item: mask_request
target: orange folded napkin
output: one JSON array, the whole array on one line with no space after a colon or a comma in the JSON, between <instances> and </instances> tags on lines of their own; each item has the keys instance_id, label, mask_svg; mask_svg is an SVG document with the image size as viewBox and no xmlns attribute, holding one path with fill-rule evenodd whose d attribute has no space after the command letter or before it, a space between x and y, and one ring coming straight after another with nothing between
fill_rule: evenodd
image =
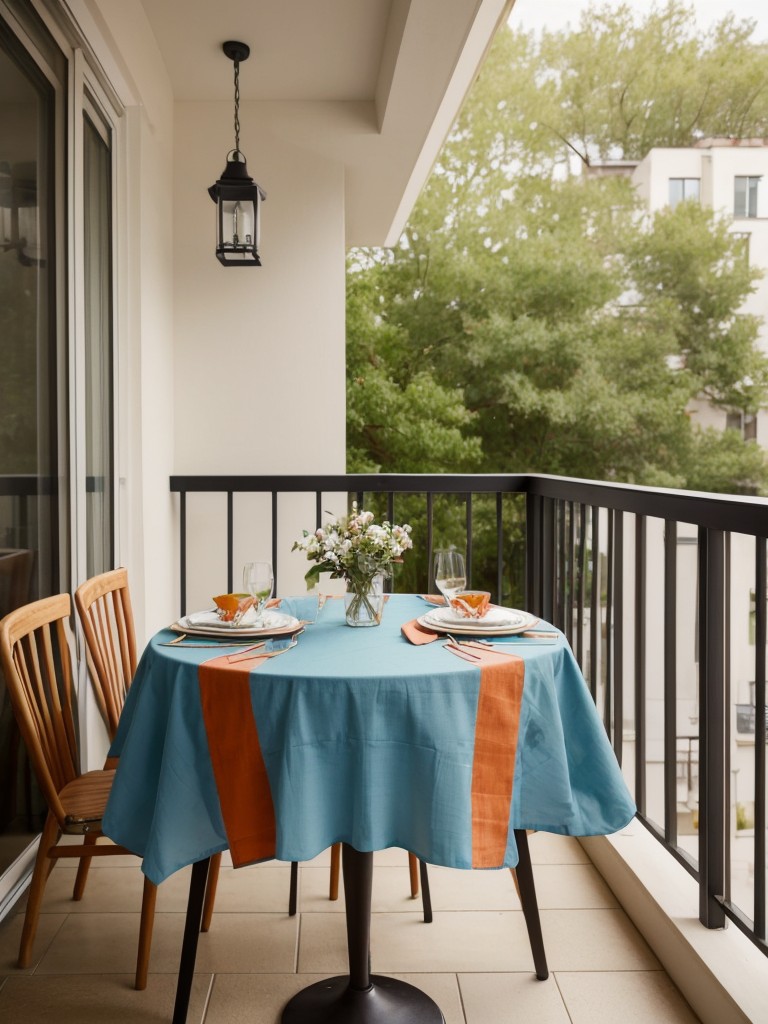
<instances>
[{"instance_id":1,"label":"orange folded napkin","mask_svg":"<svg viewBox=\"0 0 768 1024\"><path fill-rule=\"evenodd\" d=\"M430 643L438 639L439 634L419 624L417 619L413 619L401 625L401 631L404 637L411 643L415 645L420 645Z\"/></svg>"}]
</instances>

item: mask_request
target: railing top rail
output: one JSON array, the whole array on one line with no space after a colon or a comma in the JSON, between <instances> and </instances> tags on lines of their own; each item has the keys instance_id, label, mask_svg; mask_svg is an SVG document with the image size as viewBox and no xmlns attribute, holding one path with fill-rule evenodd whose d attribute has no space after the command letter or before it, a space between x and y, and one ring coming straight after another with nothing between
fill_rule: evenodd
<instances>
[{"instance_id":1,"label":"railing top rail","mask_svg":"<svg viewBox=\"0 0 768 1024\"><path fill-rule=\"evenodd\" d=\"M422 493L429 491L448 493L476 493L521 492L526 490L526 476L513 474L381 474L253 475L190 475L171 475L170 490L191 492L214 491L264 492L269 491L286 492L337 491L341 492L364 491L373 492Z\"/></svg>"},{"instance_id":2,"label":"railing top rail","mask_svg":"<svg viewBox=\"0 0 768 1024\"><path fill-rule=\"evenodd\" d=\"M280 492L289 493L323 491L416 493L435 492L450 494L477 493L523 493L604 507L618 511L683 522L702 527L760 536L768 535L768 498L678 490L537 474L433 474L199 475L172 475L170 482L171 492Z\"/></svg>"}]
</instances>

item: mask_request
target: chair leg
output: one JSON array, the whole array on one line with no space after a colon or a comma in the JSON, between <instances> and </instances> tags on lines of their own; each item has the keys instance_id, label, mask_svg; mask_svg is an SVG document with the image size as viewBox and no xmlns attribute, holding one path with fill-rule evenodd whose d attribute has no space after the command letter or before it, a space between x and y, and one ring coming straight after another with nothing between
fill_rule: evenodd
<instances>
[{"instance_id":1,"label":"chair leg","mask_svg":"<svg viewBox=\"0 0 768 1024\"><path fill-rule=\"evenodd\" d=\"M78 865L73 891L72 899L79 902L83 896L92 858L84 856L82 856ZM96 841L96 836L90 835L84 835L83 846L95 845Z\"/></svg>"},{"instance_id":2,"label":"chair leg","mask_svg":"<svg viewBox=\"0 0 768 1024\"><path fill-rule=\"evenodd\" d=\"M433 919L429 881L428 877L427 864L423 861L419 861L419 866L421 881L424 923L432 923Z\"/></svg>"},{"instance_id":3,"label":"chair leg","mask_svg":"<svg viewBox=\"0 0 768 1024\"><path fill-rule=\"evenodd\" d=\"M334 901L338 900L339 892L340 858L341 860L341 843L336 843L331 848L331 862L330 873L329 900Z\"/></svg>"},{"instance_id":4,"label":"chair leg","mask_svg":"<svg viewBox=\"0 0 768 1024\"><path fill-rule=\"evenodd\" d=\"M419 894L419 862L415 855L409 852L408 855L409 873L410 877L411 899L416 899Z\"/></svg>"},{"instance_id":5,"label":"chair leg","mask_svg":"<svg viewBox=\"0 0 768 1024\"><path fill-rule=\"evenodd\" d=\"M50 871L51 862L48 856L48 851L55 844L59 834L59 826L55 817L49 811L41 836L33 870L21 939L17 964L20 969L30 967L33 946L37 928L45 885Z\"/></svg>"},{"instance_id":6,"label":"chair leg","mask_svg":"<svg viewBox=\"0 0 768 1024\"><path fill-rule=\"evenodd\" d=\"M533 957L536 976L538 980L546 980L549 974L547 965L533 875L526 830L514 830L519 858L517 867L513 873L525 920Z\"/></svg>"},{"instance_id":7,"label":"chair leg","mask_svg":"<svg viewBox=\"0 0 768 1024\"><path fill-rule=\"evenodd\" d=\"M208 932L211 923L220 870L222 855L220 853L211 855L206 888L200 932Z\"/></svg>"},{"instance_id":8,"label":"chair leg","mask_svg":"<svg viewBox=\"0 0 768 1024\"><path fill-rule=\"evenodd\" d=\"M291 862L290 873L289 903L288 916L295 916L297 911L298 879L298 862Z\"/></svg>"},{"instance_id":9,"label":"chair leg","mask_svg":"<svg viewBox=\"0 0 768 1024\"><path fill-rule=\"evenodd\" d=\"M135 983L135 989L141 991L146 988L151 947L157 892L157 886L145 877L144 882L140 926Z\"/></svg>"}]
</instances>

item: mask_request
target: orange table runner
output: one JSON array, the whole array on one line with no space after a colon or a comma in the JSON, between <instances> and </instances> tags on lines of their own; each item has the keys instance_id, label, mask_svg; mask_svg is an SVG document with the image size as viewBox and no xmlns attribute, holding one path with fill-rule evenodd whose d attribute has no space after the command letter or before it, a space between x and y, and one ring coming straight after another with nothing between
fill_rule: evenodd
<instances>
[{"instance_id":1,"label":"orange table runner","mask_svg":"<svg viewBox=\"0 0 768 1024\"><path fill-rule=\"evenodd\" d=\"M233 864L239 866L274 857L276 837L275 817L270 788L252 708L250 688L250 671L265 658L232 663L224 656L202 663L198 670L202 707L211 760Z\"/></svg>"}]
</instances>

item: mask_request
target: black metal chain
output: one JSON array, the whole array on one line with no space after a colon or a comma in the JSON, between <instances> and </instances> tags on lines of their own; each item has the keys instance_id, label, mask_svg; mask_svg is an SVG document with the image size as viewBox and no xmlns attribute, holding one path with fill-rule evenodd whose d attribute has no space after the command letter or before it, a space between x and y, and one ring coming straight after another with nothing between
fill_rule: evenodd
<instances>
[{"instance_id":1,"label":"black metal chain","mask_svg":"<svg viewBox=\"0 0 768 1024\"><path fill-rule=\"evenodd\" d=\"M234 120L235 138L235 152L239 153L239 136L240 132L239 111L240 92L239 89L239 60L234 60L234 84L235 106Z\"/></svg>"}]
</instances>

